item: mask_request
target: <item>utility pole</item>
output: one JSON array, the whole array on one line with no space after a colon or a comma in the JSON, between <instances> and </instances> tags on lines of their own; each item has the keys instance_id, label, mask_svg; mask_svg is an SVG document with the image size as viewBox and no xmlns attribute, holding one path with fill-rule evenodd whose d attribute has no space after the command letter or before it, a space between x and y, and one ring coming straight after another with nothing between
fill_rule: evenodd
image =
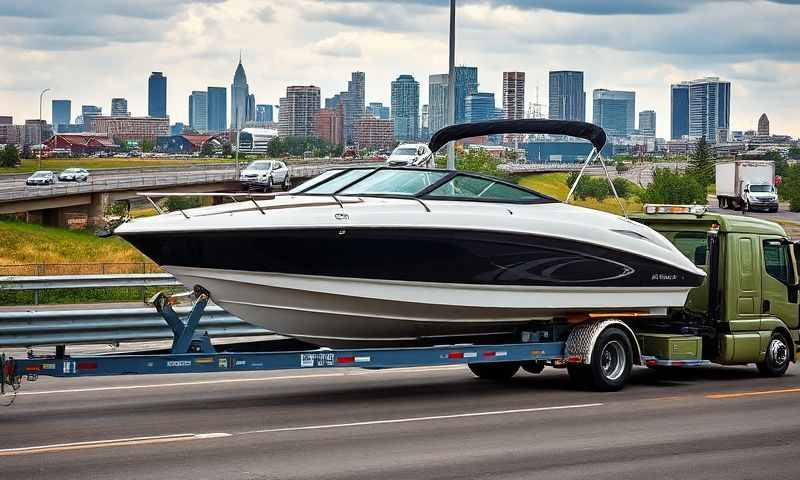
<instances>
[{"instance_id":1,"label":"utility pole","mask_svg":"<svg viewBox=\"0 0 800 480\"><path fill-rule=\"evenodd\" d=\"M448 86L448 112L447 110L448 125L455 125L455 67L454 63L455 47L455 20L456 0L450 0L450 18L449 41L449 63ZM447 152L447 169L455 170L455 151L453 142L449 142Z\"/></svg>"},{"instance_id":2,"label":"utility pole","mask_svg":"<svg viewBox=\"0 0 800 480\"><path fill-rule=\"evenodd\" d=\"M43 136L44 130L42 127L42 105L43 95L51 89L47 88L40 93L39 106L39 121L38 125L39 131L39 137L38 162L38 169L41 170L42 168L42 158Z\"/></svg>"}]
</instances>

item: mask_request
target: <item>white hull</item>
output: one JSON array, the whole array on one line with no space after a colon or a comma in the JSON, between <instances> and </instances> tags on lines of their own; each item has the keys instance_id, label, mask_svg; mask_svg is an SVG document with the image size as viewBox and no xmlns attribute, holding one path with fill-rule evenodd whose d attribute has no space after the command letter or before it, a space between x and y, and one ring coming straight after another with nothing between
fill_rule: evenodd
<instances>
[{"instance_id":1,"label":"white hull","mask_svg":"<svg viewBox=\"0 0 800 480\"><path fill-rule=\"evenodd\" d=\"M246 321L278 333L323 346L346 347L423 343L468 336L509 333L517 326L534 321L544 321L569 313L600 311L638 311L648 313L662 313L665 306L683 306L689 287L562 287L449 284L315 276L184 267L165 265L166 269L188 287L200 285L210 291L214 302Z\"/></svg>"}]
</instances>

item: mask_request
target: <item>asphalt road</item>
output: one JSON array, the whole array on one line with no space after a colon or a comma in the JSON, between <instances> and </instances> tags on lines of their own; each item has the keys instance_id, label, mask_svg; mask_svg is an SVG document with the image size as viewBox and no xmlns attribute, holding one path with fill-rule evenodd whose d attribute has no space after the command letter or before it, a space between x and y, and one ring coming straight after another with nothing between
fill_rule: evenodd
<instances>
[{"instance_id":1,"label":"asphalt road","mask_svg":"<svg viewBox=\"0 0 800 480\"><path fill-rule=\"evenodd\" d=\"M763 379L752 367L704 368L673 378L661 378L648 369L636 369L630 386L620 393L601 393L572 389L565 372L548 368L542 375L521 374L507 385L476 380L464 367L437 367L381 371L325 370L235 374L66 379L44 379L26 384L13 406L0 409L0 474L3 479L57 478L62 479L331 479L548 478L569 479L672 478L679 479L794 478L800 470L796 455L800 444L800 415L796 412L800 393L800 368L794 366L783 379Z\"/></svg>"}]
</instances>

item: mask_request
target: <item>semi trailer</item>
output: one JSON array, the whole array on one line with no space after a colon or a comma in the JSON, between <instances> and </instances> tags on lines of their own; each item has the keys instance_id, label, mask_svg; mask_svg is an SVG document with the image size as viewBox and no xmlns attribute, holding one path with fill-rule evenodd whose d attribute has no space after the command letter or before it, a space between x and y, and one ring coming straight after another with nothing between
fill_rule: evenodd
<instances>
[{"instance_id":1,"label":"semi trailer","mask_svg":"<svg viewBox=\"0 0 800 480\"><path fill-rule=\"evenodd\" d=\"M151 302L174 331L174 341L169 354L70 356L60 347L55 355L15 358L0 356L0 389L17 390L24 379L35 380L38 376L69 377L133 374L192 373L348 367L387 368L432 365L466 365L478 378L495 381L508 380L521 369L537 374L546 367L565 368L574 382L596 390L613 391L623 388L634 365L666 369L714 364L725 365L755 364L762 376L781 377L796 358L800 342L798 294L798 247L778 224L753 218L710 213L702 206L645 205L644 213L631 216L632 220L643 223L662 234L708 275L702 284L691 291L683 308L664 309L655 316L650 312L588 312L520 328L509 341L491 344L467 344L346 350L309 347L292 351L217 351L205 332L196 331L210 293L196 286L194 308L184 320L173 311L171 298L159 293Z\"/></svg>"}]
</instances>

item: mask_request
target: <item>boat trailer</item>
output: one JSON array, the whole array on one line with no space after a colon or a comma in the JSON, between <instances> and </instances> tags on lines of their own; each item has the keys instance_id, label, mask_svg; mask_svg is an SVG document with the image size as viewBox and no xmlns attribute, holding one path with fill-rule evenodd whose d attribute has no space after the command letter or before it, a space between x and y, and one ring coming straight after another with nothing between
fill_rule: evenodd
<instances>
[{"instance_id":1,"label":"boat trailer","mask_svg":"<svg viewBox=\"0 0 800 480\"><path fill-rule=\"evenodd\" d=\"M622 321L605 319L573 327L549 326L538 331L521 331L517 343L493 344L460 344L436 346L356 349L338 349L320 348L309 350L252 352L217 352L206 331L196 331L209 299L209 292L197 285L193 291L168 296L160 292L149 300L174 332L170 354L111 354L76 356L67 355L64 348L57 348L55 355L38 356L29 351L28 358L14 358L0 354L0 394L18 391L23 380L34 381L40 376L67 378L71 377L195 373L353 367L372 369L499 363L518 364L530 372L539 372L547 364L557 368L590 363L594 341L605 328L612 325L630 330ZM666 360L641 354L634 335L633 340L635 364L651 366L693 366L710 363L705 360ZM172 307L180 297L195 296L192 310L182 320Z\"/></svg>"}]
</instances>

